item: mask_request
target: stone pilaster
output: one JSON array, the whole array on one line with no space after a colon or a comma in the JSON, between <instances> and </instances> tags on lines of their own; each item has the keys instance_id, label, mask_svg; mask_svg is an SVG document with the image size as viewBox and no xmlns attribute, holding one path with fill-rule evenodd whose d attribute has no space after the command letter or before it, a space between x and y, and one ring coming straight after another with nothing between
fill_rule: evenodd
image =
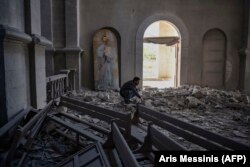
<instances>
[{"instance_id":1,"label":"stone pilaster","mask_svg":"<svg viewBox=\"0 0 250 167\"><path fill-rule=\"evenodd\" d=\"M250 2L249 0L245 0L244 18L242 36L242 47L240 50L240 62L241 60L240 69L240 75L239 88L249 93L250 93Z\"/></svg>"},{"instance_id":2,"label":"stone pilaster","mask_svg":"<svg viewBox=\"0 0 250 167\"><path fill-rule=\"evenodd\" d=\"M250 46L245 52L246 57L245 61L246 60L245 70L244 75L245 75L244 77L244 81L245 91L249 93L250 93Z\"/></svg>"},{"instance_id":3,"label":"stone pilaster","mask_svg":"<svg viewBox=\"0 0 250 167\"><path fill-rule=\"evenodd\" d=\"M82 50L79 46L79 0L67 0L69 1L65 1L65 10L66 28L65 26L66 32L66 45L64 49L66 57L66 69L75 68L76 70L76 77L75 75L76 83L76 88L77 90L81 88L81 77L82 75L81 70L82 72L81 63Z\"/></svg>"},{"instance_id":4,"label":"stone pilaster","mask_svg":"<svg viewBox=\"0 0 250 167\"><path fill-rule=\"evenodd\" d=\"M41 32L42 36L46 37L48 40L53 41L53 24L52 26L53 20L53 15L52 4L52 0L42 0L41 3ZM46 76L49 76L54 75L54 53L53 48L47 48L45 52L46 58L45 56L46 64Z\"/></svg>"},{"instance_id":5,"label":"stone pilaster","mask_svg":"<svg viewBox=\"0 0 250 167\"><path fill-rule=\"evenodd\" d=\"M250 1L248 0L246 0L247 6L246 5L247 11L247 16L248 14L247 21L247 26L248 24L247 31L247 49L245 49L246 60L245 71L245 79L244 83L245 89L249 94L250 92Z\"/></svg>"},{"instance_id":6,"label":"stone pilaster","mask_svg":"<svg viewBox=\"0 0 250 167\"><path fill-rule=\"evenodd\" d=\"M46 47L51 45L51 42L41 35L41 21L40 0L26 0L25 3L25 25L26 25L25 29L26 33L30 34L32 38L32 42L29 46L30 72L31 97L31 105L36 108L43 108L46 104L46 86L45 53L45 49Z\"/></svg>"},{"instance_id":7,"label":"stone pilaster","mask_svg":"<svg viewBox=\"0 0 250 167\"><path fill-rule=\"evenodd\" d=\"M43 108L46 104L46 96L47 98L46 91L46 86L45 59L45 50L46 46L52 45L50 44L52 43L45 38L41 36L36 35L32 35L32 42L29 47L30 49L30 73L31 93L31 103L33 107L38 108Z\"/></svg>"}]
</instances>

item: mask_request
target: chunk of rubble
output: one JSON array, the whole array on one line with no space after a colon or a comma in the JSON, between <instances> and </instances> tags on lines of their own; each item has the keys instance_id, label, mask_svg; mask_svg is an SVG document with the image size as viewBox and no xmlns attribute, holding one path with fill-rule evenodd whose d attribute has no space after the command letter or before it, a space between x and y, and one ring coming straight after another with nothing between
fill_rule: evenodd
<instances>
[{"instance_id":1,"label":"chunk of rubble","mask_svg":"<svg viewBox=\"0 0 250 167\"><path fill-rule=\"evenodd\" d=\"M59 106L61 107L58 107L57 112L67 112L68 110L68 108L63 106Z\"/></svg>"},{"instance_id":2,"label":"chunk of rubble","mask_svg":"<svg viewBox=\"0 0 250 167\"><path fill-rule=\"evenodd\" d=\"M199 106L200 105L204 105L204 103L198 99L194 97L190 96L186 98L186 102L189 108L195 108Z\"/></svg>"},{"instance_id":3,"label":"chunk of rubble","mask_svg":"<svg viewBox=\"0 0 250 167\"><path fill-rule=\"evenodd\" d=\"M242 133L238 131L233 131L233 135L237 137L246 138L249 136L245 135Z\"/></svg>"},{"instance_id":4,"label":"chunk of rubble","mask_svg":"<svg viewBox=\"0 0 250 167\"><path fill-rule=\"evenodd\" d=\"M250 123L250 116L247 117L247 122Z\"/></svg>"},{"instance_id":5,"label":"chunk of rubble","mask_svg":"<svg viewBox=\"0 0 250 167\"><path fill-rule=\"evenodd\" d=\"M240 115L233 115L232 119L235 121L240 121L241 120Z\"/></svg>"},{"instance_id":6,"label":"chunk of rubble","mask_svg":"<svg viewBox=\"0 0 250 167\"><path fill-rule=\"evenodd\" d=\"M218 104L214 107L217 109L223 109L223 106L219 104Z\"/></svg>"},{"instance_id":7,"label":"chunk of rubble","mask_svg":"<svg viewBox=\"0 0 250 167\"><path fill-rule=\"evenodd\" d=\"M246 104L250 104L250 97L246 95L242 95L241 97L241 101Z\"/></svg>"},{"instance_id":8,"label":"chunk of rubble","mask_svg":"<svg viewBox=\"0 0 250 167\"><path fill-rule=\"evenodd\" d=\"M161 98L160 100L156 100L151 103L156 107L165 106L166 104Z\"/></svg>"},{"instance_id":9,"label":"chunk of rubble","mask_svg":"<svg viewBox=\"0 0 250 167\"><path fill-rule=\"evenodd\" d=\"M97 97L102 100L104 101L108 101L110 98L109 94L105 92L99 92Z\"/></svg>"},{"instance_id":10,"label":"chunk of rubble","mask_svg":"<svg viewBox=\"0 0 250 167\"><path fill-rule=\"evenodd\" d=\"M100 120L96 118L92 118L92 122L96 124L96 123L100 122Z\"/></svg>"},{"instance_id":11,"label":"chunk of rubble","mask_svg":"<svg viewBox=\"0 0 250 167\"><path fill-rule=\"evenodd\" d=\"M192 95L193 96L199 99L203 98L204 96L203 92L202 92L200 87L196 86L193 88Z\"/></svg>"},{"instance_id":12,"label":"chunk of rubble","mask_svg":"<svg viewBox=\"0 0 250 167\"><path fill-rule=\"evenodd\" d=\"M152 108L152 100L150 99L146 100L145 100L144 104L147 108L148 107Z\"/></svg>"},{"instance_id":13,"label":"chunk of rubble","mask_svg":"<svg viewBox=\"0 0 250 167\"><path fill-rule=\"evenodd\" d=\"M83 101L88 102L94 101L92 100L94 99L90 96L88 95L84 97Z\"/></svg>"}]
</instances>

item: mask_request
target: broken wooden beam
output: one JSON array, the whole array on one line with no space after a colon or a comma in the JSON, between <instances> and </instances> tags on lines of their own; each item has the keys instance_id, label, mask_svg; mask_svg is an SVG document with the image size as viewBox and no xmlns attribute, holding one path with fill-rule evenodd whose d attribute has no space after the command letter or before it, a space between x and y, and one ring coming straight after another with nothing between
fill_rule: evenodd
<instances>
[{"instance_id":1,"label":"broken wooden beam","mask_svg":"<svg viewBox=\"0 0 250 167\"><path fill-rule=\"evenodd\" d=\"M134 156L125 139L121 133L117 125L114 121L112 121L111 126L111 135L110 133L109 138L107 141L104 146L107 148L110 147L115 147L121 160L125 167L138 167L140 166Z\"/></svg>"},{"instance_id":2,"label":"broken wooden beam","mask_svg":"<svg viewBox=\"0 0 250 167\"><path fill-rule=\"evenodd\" d=\"M104 128L94 124L90 123L79 118L75 116L68 114L64 112L62 112L58 113L68 118L81 123L85 124L89 126L93 129L97 131L106 135L108 135L108 134L110 131Z\"/></svg>"},{"instance_id":3,"label":"broken wooden beam","mask_svg":"<svg viewBox=\"0 0 250 167\"><path fill-rule=\"evenodd\" d=\"M32 108L33 107L29 107L27 108L22 110L12 119L6 124L2 127L0 129L0 137L1 137L5 134L12 128L20 122L24 117Z\"/></svg>"},{"instance_id":4,"label":"broken wooden beam","mask_svg":"<svg viewBox=\"0 0 250 167\"><path fill-rule=\"evenodd\" d=\"M76 133L80 134L80 135L85 137L91 140L97 141L103 144L106 141L102 138L97 136L86 130L81 129L73 124L69 123L67 123L60 118L53 115L51 115L47 117L50 119L50 120L63 126L66 128L67 128L75 132Z\"/></svg>"},{"instance_id":5,"label":"broken wooden beam","mask_svg":"<svg viewBox=\"0 0 250 167\"><path fill-rule=\"evenodd\" d=\"M77 167L88 166L91 162L91 166L93 166L100 167L98 166L106 167L110 167L110 165L105 153L100 143L98 142L96 143L86 148L85 148L77 153L67 158L62 162L56 165L56 167Z\"/></svg>"},{"instance_id":6,"label":"broken wooden beam","mask_svg":"<svg viewBox=\"0 0 250 167\"><path fill-rule=\"evenodd\" d=\"M76 111L80 111L86 114L100 119L105 121L109 123L114 119L119 119L117 122L118 125L124 128L125 128L125 136L126 138L130 138L131 136L131 113L125 113L119 112L104 108L89 104L76 99L71 98L64 96L62 96L61 101L61 105L68 107Z\"/></svg>"},{"instance_id":7,"label":"broken wooden beam","mask_svg":"<svg viewBox=\"0 0 250 167\"><path fill-rule=\"evenodd\" d=\"M44 108L40 111L32 118L23 126L19 126L13 139L12 144L7 154L7 156L4 162L7 166L10 166L12 159L15 154L15 151L16 149L20 144L23 139L28 136L28 140L25 140L25 142L32 142L32 140L40 126L42 121L42 119L44 119L46 115L53 103L53 101L51 101L51 102L47 104L45 108Z\"/></svg>"}]
</instances>

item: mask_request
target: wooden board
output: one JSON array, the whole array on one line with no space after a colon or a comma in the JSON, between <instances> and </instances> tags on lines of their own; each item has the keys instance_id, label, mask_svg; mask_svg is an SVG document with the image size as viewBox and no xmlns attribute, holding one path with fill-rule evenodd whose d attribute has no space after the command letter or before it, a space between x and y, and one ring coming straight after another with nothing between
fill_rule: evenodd
<instances>
[{"instance_id":1,"label":"wooden board","mask_svg":"<svg viewBox=\"0 0 250 167\"><path fill-rule=\"evenodd\" d=\"M80 151L74 155L69 157L62 162L55 166L60 167L109 167L110 165L108 161L104 151L101 146L100 143L96 143L96 144L86 148Z\"/></svg>"}]
</instances>

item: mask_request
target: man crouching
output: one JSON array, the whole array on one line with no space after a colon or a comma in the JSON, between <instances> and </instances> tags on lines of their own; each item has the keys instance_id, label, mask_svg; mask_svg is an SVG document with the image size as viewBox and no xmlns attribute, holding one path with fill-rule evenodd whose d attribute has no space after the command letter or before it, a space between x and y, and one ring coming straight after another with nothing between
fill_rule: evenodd
<instances>
[{"instance_id":1,"label":"man crouching","mask_svg":"<svg viewBox=\"0 0 250 167\"><path fill-rule=\"evenodd\" d=\"M120 95L123 97L126 104L129 104L131 98L135 97L136 96L142 100L142 97L140 96L136 87L137 86L139 85L140 79L139 77L134 77L134 79L125 83L121 88L120 91Z\"/></svg>"}]
</instances>

